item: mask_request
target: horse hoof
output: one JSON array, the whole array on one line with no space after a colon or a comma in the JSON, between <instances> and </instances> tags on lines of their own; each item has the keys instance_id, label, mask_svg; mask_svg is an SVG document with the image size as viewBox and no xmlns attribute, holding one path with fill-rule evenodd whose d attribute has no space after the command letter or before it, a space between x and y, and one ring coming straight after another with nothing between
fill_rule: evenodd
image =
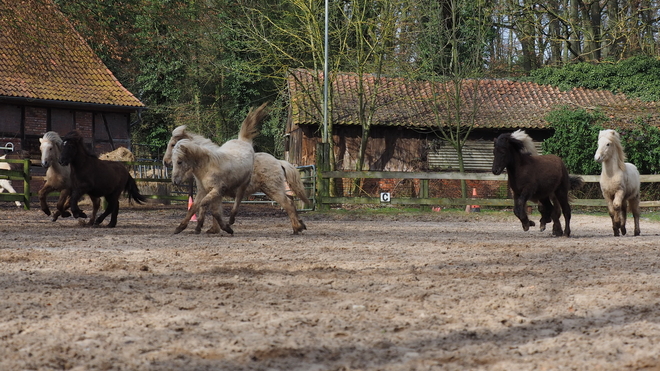
<instances>
[{"instance_id":1,"label":"horse hoof","mask_svg":"<svg viewBox=\"0 0 660 371\"><path fill-rule=\"evenodd\" d=\"M225 227L227 228L223 228L223 230L231 235L235 234L234 233L233 229L231 227L227 226Z\"/></svg>"},{"instance_id":2,"label":"horse hoof","mask_svg":"<svg viewBox=\"0 0 660 371\"><path fill-rule=\"evenodd\" d=\"M183 231L186 227L184 226L181 226L177 227L173 233L174 234L178 234Z\"/></svg>"},{"instance_id":3,"label":"horse hoof","mask_svg":"<svg viewBox=\"0 0 660 371\"><path fill-rule=\"evenodd\" d=\"M625 227L621 227L621 233L622 235L626 235L627 232Z\"/></svg>"},{"instance_id":4,"label":"horse hoof","mask_svg":"<svg viewBox=\"0 0 660 371\"><path fill-rule=\"evenodd\" d=\"M218 234L219 232L219 230L215 228L211 228L206 231L206 234Z\"/></svg>"},{"instance_id":5,"label":"horse hoof","mask_svg":"<svg viewBox=\"0 0 660 371\"><path fill-rule=\"evenodd\" d=\"M534 225L536 224L532 221L530 221L528 222L530 227L536 226Z\"/></svg>"},{"instance_id":6,"label":"horse hoof","mask_svg":"<svg viewBox=\"0 0 660 371\"><path fill-rule=\"evenodd\" d=\"M70 217L71 215L72 214L68 211L65 211L61 213L61 217Z\"/></svg>"},{"instance_id":7,"label":"horse hoof","mask_svg":"<svg viewBox=\"0 0 660 371\"><path fill-rule=\"evenodd\" d=\"M51 211L48 209L42 209L43 212L48 216L52 215L51 214Z\"/></svg>"}]
</instances>

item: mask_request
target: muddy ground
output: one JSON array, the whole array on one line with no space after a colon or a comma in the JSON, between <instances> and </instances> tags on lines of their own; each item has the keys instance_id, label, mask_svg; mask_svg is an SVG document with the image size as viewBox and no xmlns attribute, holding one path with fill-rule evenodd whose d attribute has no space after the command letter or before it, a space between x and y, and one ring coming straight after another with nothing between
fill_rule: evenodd
<instances>
[{"instance_id":1,"label":"muddy ground","mask_svg":"<svg viewBox=\"0 0 660 371\"><path fill-rule=\"evenodd\" d=\"M0 210L0 369L8 370L456 370L660 370L660 222L642 219L642 236L613 237L609 217L578 213L573 216L573 238L553 238L547 230L524 232L509 210L489 213L429 212L424 214L376 215L310 212L302 214L308 228L303 235L293 236L287 217L276 207L245 207L238 216L234 236L194 234L190 228L177 236L171 233L184 213L185 205L165 207L147 206L123 207L116 229L80 227L71 217L54 223L38 210L20 211L4 205Z\"/></svg>"}]
</instances>

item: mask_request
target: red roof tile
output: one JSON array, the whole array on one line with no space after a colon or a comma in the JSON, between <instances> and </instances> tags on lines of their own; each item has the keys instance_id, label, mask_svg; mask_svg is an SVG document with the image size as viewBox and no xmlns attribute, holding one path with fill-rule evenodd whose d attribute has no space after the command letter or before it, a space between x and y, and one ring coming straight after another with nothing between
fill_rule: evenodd
<instances>
[{"instance_id":1,"label":"red roof tile","mask_svg":"<svg viewBox=\"0 0 660 371\"><path fill-rule=\"evenodd\" d=\"M63 101L130 107L142 107L145 105L124 88L87 44L77 33L62 14L50 0L0 0L0 96Z\"/></svg>"},{"instance_id":2,"label":"red roof tile","mask_svg":"<svg viewBox=\"0 0 660 371\"><path fill-rule=\"evenodd\" d=\"M617 125L624 125L639 117L649 117L654 124L660 124L660 113L655 102L644 102L607 91L590 90L580 88L562 92L555 87L528 82L494 79L476 80L464 80L462 94L465 112L472 110L472 98L476 89L477 120L475 126L482 128L544 128L547 124L545 117L551 110L561 106L589 109L599 109L612 116ZM363 79L366 91L378 90L374 120L375 125L431 128L436 126L437 118L447 117L443 113L437 114L433 110L443 111L443 104L437 104L434 110L432 103L434 95L440 100L444 96L437 93L448 87L441 82L433 85L429 82L384 77L380 78L380 85L376 87L374 75L365 75ZM302 69L292 71L287 79L292 108L292 124L317 124L322 121L321 114L314 103L322 98L322 72L316 72ZM333 123L341 125L359 125L357 88L359 81L357 73L339 73L332 83L333 107Z\"/></svg>"}]
</instances>

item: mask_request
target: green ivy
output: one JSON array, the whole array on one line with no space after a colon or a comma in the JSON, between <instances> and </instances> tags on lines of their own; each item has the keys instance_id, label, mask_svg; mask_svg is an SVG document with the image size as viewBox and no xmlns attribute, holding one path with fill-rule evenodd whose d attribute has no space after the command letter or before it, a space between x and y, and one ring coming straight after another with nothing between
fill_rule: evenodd
<instances>
[{"instance_id":1,"label":"green ivy","mask_svg":"<svg viewBox=\"0 0 660 371\"><path fill-rule=\"evenodd\" d=\"M655 101L660 100L660 59L648 56L637 56L614 63L605 62L597 64L584 62L566 65L560 68L552 67L545 67L531 72L529 80L541 84L556 86L563 91L578 87L590 89L603 89L648 101Z\"/></svg>"},{"instance_id":2,"label":"green ivy","mask_svg":"<svg viewBox=\"0 0 660 371\"><path fill-rule=\"evenodd\" d=\"M627 161L636 165L641 174L657 174L660 170L660 164L658 160L660 157L660 130L657 128L641 120L637 120L635 127L630 130L622 130L619 132L627 157Z\"/></svg>"},{"instance_id":3,"label":"green ivy","mask_svg":"<svg viewBox=\"0 0 660 371\"><path fill-rule=\"evenodd\" d=\"M555 154L562 158L570 172L575 174L594 175L601 174L601 165L594 160L594 155L597 149L597 143L599 131L607 127L608 118L599 111L589 112L583 109L575 110L567 107L550 112L546 119L554 131L553 136L545 140L542 144L543 152ZM637 167L641 174L656 174L660 172L660 130L642 119L637 119L630 129L618 129L627 158L627 162L633 163Z\"/></svg>"}]
</instances>

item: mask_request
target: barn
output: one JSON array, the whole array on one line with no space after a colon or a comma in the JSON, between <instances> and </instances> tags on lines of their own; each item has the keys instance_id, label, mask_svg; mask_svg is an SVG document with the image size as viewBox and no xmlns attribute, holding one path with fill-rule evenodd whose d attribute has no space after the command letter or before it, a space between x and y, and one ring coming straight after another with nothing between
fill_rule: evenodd
<instances>
[{"instance_id":1,"label":"barn","mask_svg":"<svg viewBox=\"0 0 660 371\"><path fill-rule=\"evenodd\" d=\"M109 151L121 146L130 148L130 124L132 115L144 108L144 104L121 84L75 30L51 0L25 0L21 1L3 1L0 6L1 14L15 14L15 17L0 17L0 147L28 151L31 158L39 158L39 138L47 131L57 131L61 136L74 129L81 130L87 145L97 153Z\"/></svg>"},{"instance_id":2,"label":"barn","mask_svg":"<svg viewBox=\"0 0 660 371\"><path fill-rule=\"evenodd\" d=\"M359 120L360 89L367 92L366 97L373 98L373 116L363 170L382 171L458 171L457 154L451 145L439 137L438 130L448 112L441 112L443 105L431 104L441 96L435 93L447 88L446 83L433 83L425 81L367 75L359 76L353 73L334 73L331 78L329 111L333 128L331 135L333 143L336 170L354 170L360 142L361 128ZM555 87L526 82L501 79L464 80L461 91L464 112L474 112L475 124L465 147L465 163L467 171L490 171L492 160L492 140L501 133L523 128L539 144L553 134L544 117L558 105L591 110L598 109L609 115L615 125L624 125L640 117L649 118L655 124L660 124L657 104L627 98L623 95L601 90L576 89L562 91ZM290 72L287 79L289 111L286 127L287 142L286 147L287 161L301 165L316 164L316 145L322 141L322 108L323 72L299 69Z\"/></svg>"}]
</instances>

